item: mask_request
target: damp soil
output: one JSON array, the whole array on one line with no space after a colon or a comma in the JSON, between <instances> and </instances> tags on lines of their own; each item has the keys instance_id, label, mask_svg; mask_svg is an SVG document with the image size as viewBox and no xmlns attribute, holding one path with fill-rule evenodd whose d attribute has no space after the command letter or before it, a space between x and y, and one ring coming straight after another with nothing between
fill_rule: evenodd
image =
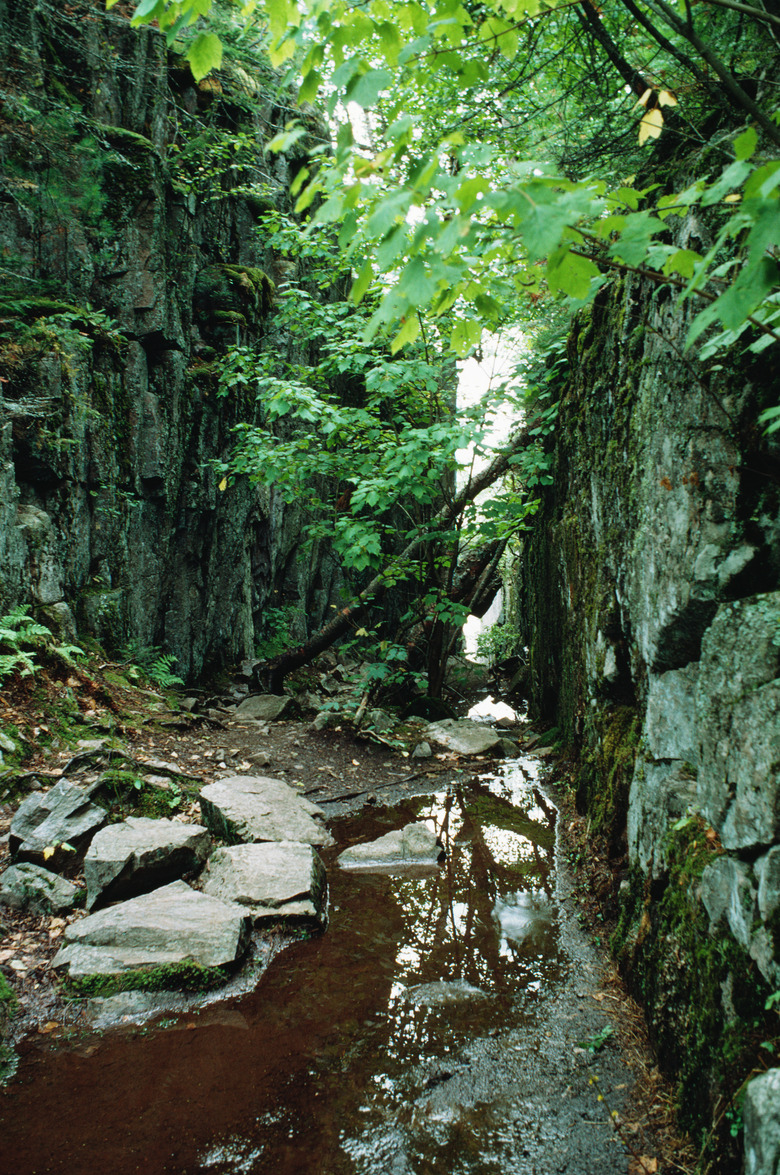
<instances>
[{"instance_id":1,"label":"damp soil","mask_svg":"<svg viewBox=\"0 0 780 1175\"><path fill-rule=\"evenodd\" d=\"M526 759L435 791L339 818L332 826L339 846L329 854L330 920L327 932L277 952L252 992L140 1024L122 1023L99 1036L85 1026L65 1040L31 1036L22 1043L19 1072L0 1100L3 1175L94 1172L259 1173L342 1175L448 1175L496 1172L624 1175L633 1159L624 1142L637 1130L630 1098L634 1080L619 1047L619 1014L602 985L602 964L575 916L568 890L571 883L558 853L557 809L539 785L537 765ZM428 820L441 837L447 854L440 866L413 874L340 871L333 856L348 844L372 838L412 820Z\"/></svg>"}]
</instances>

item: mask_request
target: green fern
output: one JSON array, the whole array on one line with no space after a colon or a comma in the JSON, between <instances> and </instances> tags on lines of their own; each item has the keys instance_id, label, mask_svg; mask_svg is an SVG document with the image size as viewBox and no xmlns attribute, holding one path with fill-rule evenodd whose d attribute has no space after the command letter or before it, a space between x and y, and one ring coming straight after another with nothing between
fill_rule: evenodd
<instances>
[{"instance_id":1,"label":"green fern","mask_svg":"<svg viewBox=\"0 0 780 1175\"><path fill-rule=\"evenodd\" d=\"M185 684L182 678L171 672L176 663L176 657L172 654L166 654L157 646L143 647L136 638L131 638L121 649L119 654L124 662L134 665L150 680L162 688L168 688Z\"/></svg>"},{"instance_id":2,"label":"green fern","mask_svg":"<svg viewBox=\"0 0 780 1175\"><path fill-rule=\"evenodd\" d=\"M64 661L69 665L74 665L76 657L84 655L78 646L58 642L49 628L35 621L29 614L29 607L19 605L0 618L0 682L16 673L21 677L33 676L39 668L37 651L41 650Z\"/></svg>"}]
</instances>

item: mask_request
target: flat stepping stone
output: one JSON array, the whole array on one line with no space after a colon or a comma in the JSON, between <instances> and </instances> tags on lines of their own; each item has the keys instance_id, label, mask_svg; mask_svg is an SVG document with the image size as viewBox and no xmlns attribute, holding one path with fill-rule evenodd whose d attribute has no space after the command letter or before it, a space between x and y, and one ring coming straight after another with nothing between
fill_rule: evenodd
<instances>
[{"instance_id":1,"label":"flat stepping stone","mask_svg":"<svg viewBox=\"0 0 780 1175\"><path fill-rule=\"evenodd\" d=\"M0 904L15 909L25 910L33 914L43 915L54 913L72 908L80 892L79 888L58 875L29 862L22 862L7 869L0 875Z\"/></svg>"},{"instance_id":2,"label":"flat stepping stone","mask_svg":"<svg viewBox=\"0 0 780 1175\"><path fill-rule=\"evenodd\" d=\"M28 861L58 870L72 861L77 854L87 846L92 837L107 821L107 813L90 801L91 789L84 789L63 779L47 792L34 792L24 800L14 816L11 824L9 846L12 858Z\"/></svg>"},{"instance_id":3,"label":"flat stepping stone","mask_svg":"<svg viewBox=\"0 0 780 1175\"><path fill-rule=\"evenodd\" d=\"M188 825L173 820L130 817L123 822L103 828L94 837L84 860L84 873L87 884L87 908L133 897L157 888L201 868L211 846L211 838L207 830L199 825Z\"/></svg>"},{"instance_id":4,"label":"flat stepping stone","mask_svg":"<svg viewBox=\"0 0 780 1175\"><path fill-rule=\"evenodd\" d=\"M260 844L245 844L218 849L209 860L202 878L203 893L246 907L254 920L289 918L325 923L327 898L326 871L320 858L312 846L295 842L269 842Z\"/></svg>"},{"instance_id":5,"label":"flat stepping stone","mask_svg":"<svg viewBox=\"0 0 780 1175\"><path fill-rule=\"evenodd\" d=\"M204 825L215 835L233 844L272 841L297 841L305 844L326 846L334 844L334 840L318 820L325 817L321 809L300 795L282 781L262 776L232 776L209 785L201 791L199 798Z\"/></svg>"},{"instance_id":6,"label":"flat stepping stone","mask_svg":"<svg viewBox=\"0 0 780 1175\"><path fill-rule=\"evenodd\" d=\"M235 716L240 719L248 719L264 721L274 721L289 713L293 708L293 701L292 697L268 694L250 696L236 707Z\"/></svg>"},{"instance_id":7,"label":"flat stepping stone","mask_svg":"<svg viewBox=\"0 0 780 1175\"><path fill-rule=\"evenodd\" d=\"M69 925L64 932L65 943L53 960L53 967L68 967L70 978L92 975L120 975L125 972L189 964L204 968L214 968L232 964L245 952L251 921L238 907L192 889L182 881L176 881L153 892L107 908Z\"/></svg>"},{"instance_id":8,"label":"flat stepping stone","mask_svg":"<svg viewBox=\"0 0 780 1175\"><path fill-rule=\"evenodd\" d=\"M431 742L464 756L473 756L491 753L502 754L501 741L503 736L485 725L468 719L446 719L439 722L429 724L425 729L425 736Z\"/></svg>"},{"instance_id":9,"label":"flat stepping stone","mask_svg":"<svg viewBox=\"0 0 780 1175\"><path fill-rule=\"evenodd\" d=\"M338 858L339 865L345 868L359 868L366 869L418 865L435 865L444 850L434 833L425 823L410 823L402 829L393 831L371 842L355 845L344 851Z\"/></svg>"}]
</instances>

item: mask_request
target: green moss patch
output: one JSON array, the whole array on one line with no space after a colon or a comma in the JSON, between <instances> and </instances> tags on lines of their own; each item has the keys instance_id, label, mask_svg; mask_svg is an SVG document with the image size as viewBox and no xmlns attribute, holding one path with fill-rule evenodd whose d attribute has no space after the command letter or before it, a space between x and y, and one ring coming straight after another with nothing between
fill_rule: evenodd
<instances>
[{"instance_id":1,"label":"green moss patch","mask_svg":"<svg viewBox=\"0 0 780 1175\"><path fill-rule=\"evenodd\" d=\"M165 991L201 992L211 990L224 984L230 977L230 970L225 967L207 968L194 963L183 963L127 971L119 974L109 975L98 974L86 976L70 977L63 981L64 990L74 996L84 998L106 997L133 990L152 992Z\"/></svg>"},{"instance_id":2,"label":"green moss patch","mask_svg":"<svg viewBox=\"0 0 780 1175\"><path fill-rule=\"evenodd\" d=\"M599 717L595 749L584 754L578 782L577 801L578 807L590 820L593 834L606 837L612 851L617 852L626 827L629 792L641 735L641 720L636 708L629 706L619 706L606 711Z\"/></svg>"}]
</instances>

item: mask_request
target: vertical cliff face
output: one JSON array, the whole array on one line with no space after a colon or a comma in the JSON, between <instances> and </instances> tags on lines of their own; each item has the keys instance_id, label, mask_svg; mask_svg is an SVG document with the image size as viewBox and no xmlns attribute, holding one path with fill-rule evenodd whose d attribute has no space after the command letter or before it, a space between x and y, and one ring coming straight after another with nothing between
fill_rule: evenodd
<instances>
[{"instance_id":1,"label":"vertical cliff face","mask_svg":"<svg viewBox=\"0 0 780 1175\"><path fill-rule=\"evenodd\" d=\"M655 291L633 278L602 290L590 313L580 318L569 340L569 376L563 393L553 455L555 481L545 496L523 553L519 598L520 624L529 647L532 708L555 724L578 758L578 802L607 844L620 881L620 921L614 944L646 1008L663 1063L679 1077L681 1102L690 1125L707 1125L713 1100L736 1087L750 1069L752 1024L762 1022L765 994L780 987L780 594L777 590L780 567L780 448L761 436L754 421L777 385L777 359L771 351L749 366L739 354L721 364L698 364L683 351L687 321L667 292Z\"/></svg>"},{"instance_id":2,"label":"vertical cliff face","mask_svg":"<svg viewBox=\"0 0 780 1175\"><path fill-rule=\"evenodd\" d=\"M61 627L93 633L113 649L130 639L176 653L180 672L191 675L251 652L255 628L267 608L288 600L315 625L328 606L337 572L325 553L299 559L301 516L268 490L241 483L223 490L210 462L226 458L237 421L254 421L256 409L249 388L220 396L215 364L229 343L256 343L289 354L290 343L274 328L274 287L283 263L266 244L260 223L269 209L289 210L289 181L322 129L312 117L311 136L298 144L299 158L265 155L263 147L291 116L273 78L264 80L237 61L199 85L157 32L131 30L126 16L87 4L61 5L3 0L0 4L0 116L2 127L0 198L0 375L0 611L19 602L31 603Z\"/></svg>"}]
</instances>

